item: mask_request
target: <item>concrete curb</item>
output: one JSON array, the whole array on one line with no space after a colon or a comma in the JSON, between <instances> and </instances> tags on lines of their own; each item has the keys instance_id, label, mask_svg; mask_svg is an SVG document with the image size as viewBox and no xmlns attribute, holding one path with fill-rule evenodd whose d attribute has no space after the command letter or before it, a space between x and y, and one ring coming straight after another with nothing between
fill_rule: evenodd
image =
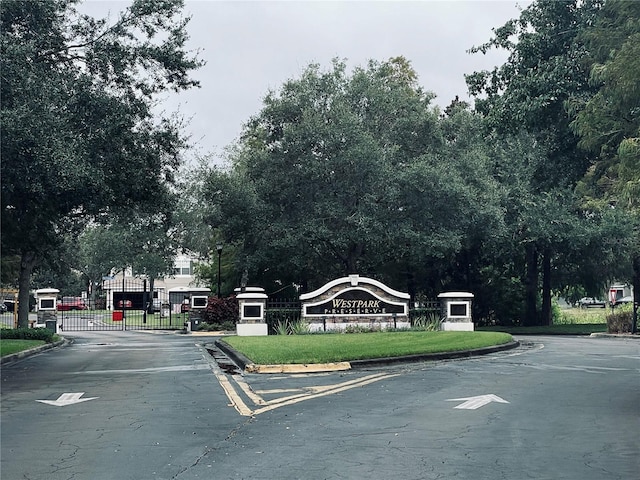
<instances>
[{"instance_id":1,"label":"concrete curb","mask_svg":"<svg viewBox=\"0 0 640 480\"><path fill-rule=\"evenodd\" d=\"M466 358L504 351L516 348L520 346L520 342L515 340L505 344L468 350L436 353L411 355L405 356L366 360L357 360L351 362L352 368L360 368L378 365L385 365L401 363L409 363L423 361L437 361L462 358Z\"/></svg>"},{"instance_id":2,"label":"concrete curb","mask_svg":"<svg viewBox=\"0 0 640 480\"><path fill-rule=\"evenodd\" d=\"M627 339L640 340L640 334L633 334L629 333L621 334L597 333L592 333L591 332L590 337L597 338L610 338L623 339L621 340Z\"/></svg>"},{"instance_id":3,"label":"concrete curb","mask_svg":"<svg viewBox=\"0 0 640 480\"><path fill-rule=\"evenodd\" d=\"M73 341L61 336L61 339L55 342L19 352L1 357L0 360L0 364L4 365L4 364L20 360L25 358L50 349L72 343Z\"/></svg>"},{"instance_id":4,"label":"concrete curb","mask_svg":"<svg viewBox=\"0 0 640 480\"><path fill-rule=\"evenodd\" d=\"M521 344L517 341L513 341L506 344L470 350L429 354L423 354L375 359L357 360L349 362L341 362L322 364L257 365L240 353L236 351L227 343L222 340L216 340L215 345L222 351L242 370L246 373L266 374L271 373L313 373L339 371L376 366L425 361L433 361L471 357L513 349Z\"/></svg>"}]
</instances>

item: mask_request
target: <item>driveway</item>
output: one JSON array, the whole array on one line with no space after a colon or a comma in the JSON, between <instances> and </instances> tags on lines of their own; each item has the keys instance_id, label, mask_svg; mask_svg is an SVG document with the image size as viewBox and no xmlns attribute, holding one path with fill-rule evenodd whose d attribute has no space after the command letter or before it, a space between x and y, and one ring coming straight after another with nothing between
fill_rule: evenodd
<instances>
[{"instance_id":1,"label":"driveway","mask_svg":"<svg viewBox=\"0 0 640 480\"><path fill-rule=\"evenodd\" d=\"M54 349L2 367L2 478L55 479L409 479L631 479L640 469L640 341L636 340L572 337L523 337L521 348L470 359L398 365L341 372L301 375L237 375L230 369L221 369L206 351L207 339L184 335L129 332L99 332L74 335L72 346Z\"/></svg>"}]
</instances>

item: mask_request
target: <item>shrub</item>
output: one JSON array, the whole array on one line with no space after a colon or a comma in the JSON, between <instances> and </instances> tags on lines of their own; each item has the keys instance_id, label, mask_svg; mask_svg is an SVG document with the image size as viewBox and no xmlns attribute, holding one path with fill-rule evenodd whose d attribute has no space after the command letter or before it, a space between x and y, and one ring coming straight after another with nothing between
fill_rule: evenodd
<instances>
[{"instance_id":1,"label":"shrub","mask_svg":"<svg viewBox=\"0 0 640 480\"><path fill-rule=\"evenodd\" d=\"M0 339L14 339L37 340L41 340L52 344L54 337L54 332L45 328L28 328L6 329L0 329Z\"/></svg>"},{"instance_id":2,"label":"shrub","mask_svg":"<svg viewBox=\"0 0 640 480\"><path fill-rule=\"evenodd\" d=\"M356 323L352 324L346 326L344 332L348 334L355 333L368 333L379 332L382 330L380 324L375 325L377 324L361 325Z\"/></svg>"},{"instance_id":3,"label":"shrub","mask_svg":"<svg viewBox=\"0 0 640 480\"><path fill-rule=\"evenodd\" d=\"M292 335L299 335L306 334L310 333L310 328L308 323L304 321L300 320L290 324L289 328Z\"/></svg>"},{"instance_id":4,"label":"shrub","mask_svg":"<svg viewBox=\"0 0 640 480\"><path fill-rule=\"evenodd\" d=\"M416 316L412 319L412 330L419 331L438 331L440 327L440 316L438 312L431 311L427 311L420 315Z\"/></svg>"},{"instance_id":5,"label":"shrub","mask_svg":"<svg viewBox=\"0 0 640 480\"><path fill-rule=\"evenodd\" d=\"M239 319L239 307L238 302L235 296L223 298L211 297L208 300L207 306L201 313L202 322L209 325L205 327L203 325L200 329L227 330L233 330Z\"/></svg>"},{"instance_id":6,"label":"shrub","mask_svg":"<svg viewBox=\"0 0 640 480\"><path fill-rule=\"evenodd\" d=\"M224 322L221 324L212 324L201 322L195 327L195 331L206 331L210 332L215 331L233 331L236 327L236 323L228 322Z\"/></svg>"},{"instance_id":7,"label":"shrub","mask_svg":"<svg viewBox=\"0 0 640 480\"><path fill-rule=\"evenodd\" d=\"M307 322L300 320L296 320L292 321L287 319L283 320L280 320L272 327L276 335L300 335L307 334L311 333L309 325Z\"/></svg>"},{"instance_id":8,"label":"shrub","mask_svg":"<svg viewBox=\"0 0 640 480\"><path fill-rule=\"evenodd\" d=\"M292 309L290 308L282 308L278 309L274 308L270 308L265 311L265 318L268 328L269 334L285 335L289 334L291 325L301 321L301 309L297 308Z\"/></svg>"},{"instance_id":9,"label":"shrub","mask_svg":"<svg viewBox=\"0 0 640 480\"><path fill-rule=\"evenodd\" d=\"M607 321L607 333L632 333L632 327L633 317L631 311L620 311L607 315L606 319Z\"/></svg>"},{"instance_id":10,"label":"shrub","mask_svg":"<svg viewBox=\"0 0 640 480\"><path fill-rule=\"evenodd\" d=\"M274 330L277 336L278 335L289 335L288 322L279 320L274 326Z\"/></svg>"}]
</instances>

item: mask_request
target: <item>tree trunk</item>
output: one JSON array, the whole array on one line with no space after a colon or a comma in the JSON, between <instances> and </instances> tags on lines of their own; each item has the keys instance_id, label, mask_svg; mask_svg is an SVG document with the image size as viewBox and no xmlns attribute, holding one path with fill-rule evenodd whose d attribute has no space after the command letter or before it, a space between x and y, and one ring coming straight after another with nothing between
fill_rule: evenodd
<instances>
[{"instance_id":1,"label":"tree trunk","mask_svg":"<svg viewBox=\"0 0 640 480\"><path fill-rule=\"evenodd\" d=\"M538 255L536 247L533 243L526 246L526 275L524 285L525 283L525 301L524 324L526 326L533 326L537 324L537 302L538 280Z\"/></svg>"},{"instance_id":2,"label":"tree trunk","mask_svg":"<svg viewBox=\"0 0 640 480\"><path fill-rule=\"evenodd\" d=\"M20 265L20 269L18 281L18 328L28 328L30 279L37 260L37 254L31 251L27 251L22 253Z\"/></svg>"},{"instance_id":3,"label":"tree trunk","mask_svg":"<svg viewBox=\"0 0 640 480\"><path fill-rule=\"evenodd\" d=\"M345 265L347 270L346 274L349 275L358 273L358 261L362 255L364 250L364 246L362 243L358 243L352 245L345 260Z\"/></svg>"},{"instance_id":4,"label":"tree trunk","mask_svg":"<svg viewBox=\"0 0 640 480\"><path fill-rule=\"evenodd\" d=\"M154 287L155 279L153 276L149 276L149 288L147 311L150 315L154 313ZM161 307L162 309L162 304Z\"/></svg>"},{"instance_id":5,"label":"tree trunk","mask_svg":"<svg viewBox=\"0 0 640 480\"><path fill-rule=\"evenodd\" d=\"M552 325L551 287L551 257L552 255L550 249L545 249L543 255L543 268L542 291L542 301L541 324L544 325Z\"/></svg>"},{"instance_id":6,"label":"tree trunk","mask_svg":"<svg viewBox=\"0 0 640 480\"><path fill-rule=\"evenodd\" d=\"M632 333L638 333L638 307L640 304L640 256L636 256L633 260L633 269L632 284L633 288L632 321Z\"/></svg>"},{"instance_id":7,"label":"tree trunk","mask_svg":"<svg viewBox=\"0 0 640 480\"><path fill-rule=\"evenodd\" d=\"M407 291L410 297L410 308L415 303L417 291L415 279L415 274L411 271L408 270L406 275L407 287Z\"/></svg>"}]
</instances>

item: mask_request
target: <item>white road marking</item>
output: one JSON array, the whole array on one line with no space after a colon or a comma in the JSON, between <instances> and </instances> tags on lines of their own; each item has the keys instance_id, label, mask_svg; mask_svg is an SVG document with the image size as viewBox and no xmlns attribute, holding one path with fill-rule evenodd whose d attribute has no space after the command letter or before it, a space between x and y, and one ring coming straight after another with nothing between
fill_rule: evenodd
<instances>
[{"instance_id":1,"label":"white road marking","mask_svg":"<svg viewBox=\"0 0 640 480\"><path fill-rule=\"evenodd\" d=\"M61 407L93 400L100 397L95 397L81 398L84 394L84 392L78 392L76 393L64 393L59 396L57 400L35 400L38 402Z\"/></svg>"},{"instance_id":2,"label":"white road marking","mask_svg":"<svg viewBox=\"0 0 640 480\"><path fill-rule=\"evenodd\" d=\"M509 404L509 402L493 394L488 394L479 396L449 399L447 401L462 401L465 402L453 408L457 409L461 409L474 410L486 405L492 402L503 403Z\"/></svg>"}]
</instances>

